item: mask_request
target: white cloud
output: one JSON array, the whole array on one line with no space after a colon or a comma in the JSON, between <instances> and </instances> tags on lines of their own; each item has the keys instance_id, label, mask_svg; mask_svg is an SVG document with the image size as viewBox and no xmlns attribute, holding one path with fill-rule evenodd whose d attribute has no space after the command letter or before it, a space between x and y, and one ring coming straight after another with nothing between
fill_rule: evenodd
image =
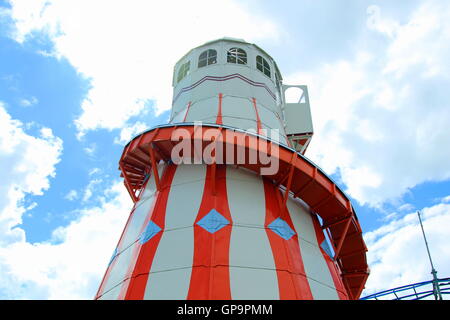
<instances>
[{"instance_id":1,"label":"white cloud","mask_svg":"<svg viewBox=\"0 0 450 320\"><path fill-rule=\"evenodd\" d=\"M0 180L0 244L5 244L24 239L25 235L21 229L14 227L22 222L22 214L27 210L24 206L24 199L27 194L34 195L42 195L44 190L48 189L50 185L49 178L55 176L55 166L60 160L62 149L62 140L54 136L50 128L42 128L40 131L40 137L35 137L28 134L24 131L22 122L12 119L0 101L0 157L1 161Z\"/></svg>"},{"instance_id":2,"label":"white cloud","mask_svg":"<svg viewBox=\"0 0 450 320\"><path fill-rule=\"evenodd\" d=\"M38 99L34 96L29 99L24 98L20 100L19 104L24 107L29 107L37 104L38 103Z\"/></svg>"},{"instance_id":3,"label":"white cloud","mask_svg":"<svg viewBox=\"0 0 450 320\"><path fill-rule=\"evenodd\" d=\"M380 6L374 5L370 5L367 9L367 17L366 24L368 29L375 30L379 32L383 33L390 37L394 37L394 30L399 27L399 23L391 18L382 17L381 10Z\"/></svg>"},{"instance_id":4,"label":"white cloud","mask_svg":"<svg viewBox=\"0 0 450 320\"><path fill-rule=\"evenodd\" d=\"M26 194L40 195L50 187L49 178L55 176L55 166L60 160L62 149L62 140L54 136L50 128L40 128L39 137L31 136L24 131L24 126L20 121L12 119L0 101L0 156L2 167L0 171L0 252L0 296L4 299L89 299L93 298L125 222L131 209L131 201L122 182L115 182L105 191L98 193L96 186L103 180L97 179L90 181L82 196L84 202L90 199L95 190L100 205L76 209L77 218L71 221L68 226L56 228L48 241L33 243L27 242L25 232L20 226L23 215L36 206L36 202L27 205L24 201ZM80 196L76 190L70 190L64 197L69 200L77 200ZM99 174L99 168L89 171L91 175ZM44 219L52 218L48 212Z\"/></svg>"},{"instance_id":5,"label":"white cloud","mask_svg":"<svg viewBox=\"0 0 450 320\"><path fill-rule=\"evenodd\" d=\"M366 233L364 237L369 251L367 255L371 273L366 284L366 288L362 296L404 285L432 279L431 269L418 218L417 213L413 212L396 219L374 231ZM450 263L450 250L448 246L448 240L450 236L450 203L441 203L430 207L424 208L421 212L424 228L435 268L438 272L438 277L442 278L449 277Z\"/></svg>"},{"instance_id":6,"label":"white cloud","mask_svg":"<svg viewBox=\"0 0 450 320\"><path fill-rule=\"evenodd\" d=\"M120 137L115 139L114 141L115 143L124 145L130 141L134 136L148 129L148 125L142 122L136 122L136 123L130 126L125 127L121 130Z\"/></svg>"},{"instance_id":7,"label":"white cloud","mask_svg":"<svg viewBox=\"0 0 450 320\"><path fill-rule=\"evenodd\" d=\"M394 34L394 39L387 52L389 61L384 70L385 73L393 74L398 77L410 72L412 68L419 66L419 75L430 77L440 75L448 76L450 69L450 64L448 60L450 53L450 47L449 43L450 35L450 8L448 2L436 1L429 1L424 3L412 15L408 23L401 25L393 25L387 29L387 33ZM385 19L380 19L380 24L384 23Z\"/></svg>"},{"instance_id":8,"label":"white cloud","mask_svg":"<svg viewBox=\"0 0 450 320\"><path fill-rule=\"evenodd\" d=\"M55 45L55 55L66 58L78 71L91 80L91 88L81 106L82 112L75 121L80 137L89 130L104 128L109 130L128 126L127 121L134 116L144 116L152 108L158 113L171 108L172 91L171 86L173 66L188 50L207 41L225 36L244 38L250 41L265 39L277 39L280 30L267 16L263 18L234 1L214 1L214 4L206 0L166 2L128 1L125 6L122 1L108 1L107 5L102 1L36 1L31 4L22 1L10 0L12 7L10 14L15 24L15 29L11 37L22 43L36 31L42 31L49 35ZM150 107L150 101L155 101L154 106Z\"/></svg>"},{"instance_id":9,"label":"white cloud","mask_svg":"<svg viewBox=\"0 0 450 320\"><path fill-rule=\"evenodd\" d=\"M70 201L73 201L77 199L78 197L78 192L75 190L71 190L63 197L66 199Z\"/></svg>"},{"instance_id":10,"label":"white cloud","mask_svg":"<svg viewBox=\"0 0 450 320\"><path fill-rule=\"evenodd\" d=\"M99 168L95 168L91 169L88 173L89 177L90 176L101 173L103 171Z\"/></svg>"},{"instance_id":11,"label":"white cloud","mask_svg":"<svg viewBox=\"0 0 450 320\"><path fill-rule=\"evenodd\" d=\"M86 202L91 198L95 191L96 186L100 184L100 183L104 181L101 179L94 179L90 181L86 187L83 194L82 202Z\"/></svg>"},{"instance_id":12,"label":"white cloud","mask_svg":"<svg viewBox=\"0 0 450 320\"><path fill-rule=\"evenodd\" d=\"M97 144L95 143L90 143L89 146L83 148L83 149L86 153L87 155L92 156L94 155L97 149Z\"/></svg>"},{"instance_id":13,"label":"white cloud","mask_svg":"<svg viewBox=\"0 0 450 320\"><path fill-rule=\"evenodd\" d=\"M15 242L0 248L0 294L9 299L93 299L112 253L131 209L131 201L122 182L117 182L102 194L103 198L98 206L78 210L78 218L72 221L68 226L59 228L54 231L51 241L32 244L23 240Z\"/></svg>"},{"instance_id":14,"label":"white cloud","mask_svg":"<svg viewBox=\"0 0 450 320\"><path fill-rule=\"evenodd\" d=\"M403 24L384 19L381 12L370 24L372 31L368 31L367 35L385 36L384 42L379 42L376 51L370 51L365 37L361 42L354 58L327 64L309 73L300 72L286 76L287 83L305 83L309 89L315 135L306 155L317 163L328 173L339 172L349 194L363 204L379 207L387 201L397 202L411 188L426 181L442 181L450 178L450 147L450 138L448 127L450 120L450 58L450 3L430 1L422 5L411 15L410 20Z\"/></svg>"},{"instance_id":15,"label":"white cloud","mask_svg":"<svg viewBox=\"0 0 450 320\"><path fill-rule=\"evenodd\" d=\"M413 205L409 203L406 203L402 205L397 209L400 211L412 211L414 209L414 205Z\"/></svg>"}]
</instances>

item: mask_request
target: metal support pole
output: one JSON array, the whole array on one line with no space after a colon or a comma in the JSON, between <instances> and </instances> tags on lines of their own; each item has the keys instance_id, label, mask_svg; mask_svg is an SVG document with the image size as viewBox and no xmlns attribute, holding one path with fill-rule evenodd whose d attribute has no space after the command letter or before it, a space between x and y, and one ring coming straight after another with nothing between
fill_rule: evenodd
<instances>
[{"instance_id":1,"label":"metal support pole","mask_svg":"<svg viewBox=\"0 0 450 320\"><path fill-rule=\"evenodd\" d=\"M157 164L155 156L153 147L151 145L149 151L150 156L151 164L154 177L155 181L156 189L159 191L161 191L160 182Z\"/></svg>"},{"instance_id":2,"label":"metal support pole","mask_svg":"<svg viewBox=\"0 0 450 320\"><path fill-rule=\"evenodd\" d=\"M289 194L292 182L296 157L296 153L293 153L293 157L291 161L288 177L288 181L287 181L285 193L283 203L285 207L286 205Z\"/></svg>"},{"instance_id":3,"label":"metal support pole","mask_svg":"<svg viewBox=\"0 0 450 320\"><path fill-rule=\"evenodd\" d=\"M424 239L428 255L432 269L431 273L433 276L433 291L435 298L435 300L442 300L442 297L439 286L439 281L437 277L437 272L434 267L429 249L427 241L422 222L420 214L420 211L417 211L418 216Z\"/></svg>"},{"instance_id":4,"label":"metal support pole","mask_svg":"<svg viewBox=\"0 0 450 320\"><path fill-rule=\"evenodd\" d=\"M343 243L345 239L350 225L353 218L353 215L349 217L344 228L341 238L339 241L338 245L336 248L334 259L335 260L337 259L340 253Z\"/></svg>"},{"instance_id":5,"label":"metal support pole","mask_svg":"<svg viewBox=\"0 0 450 320\"><path fill-rule=\"evenodd\" d=\"M124 177L125 183L125 185L131 197L132 197L133 203L136 203L138 199L137 198L134 191L132 186L127 175L123 165L122 162L119 162L119 166L122 173Z\"/></svg>"}]
</instances>

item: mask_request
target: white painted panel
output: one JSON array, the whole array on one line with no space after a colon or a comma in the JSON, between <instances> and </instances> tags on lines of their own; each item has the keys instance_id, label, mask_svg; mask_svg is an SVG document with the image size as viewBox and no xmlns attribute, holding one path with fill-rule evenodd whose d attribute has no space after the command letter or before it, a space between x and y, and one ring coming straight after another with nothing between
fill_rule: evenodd
<instances>
[{"instance_id":1,"label":"white painted panel","mask_svg":"<svg viewBox=\"0 0 450 320\"><path fill-rule=\"evenodd\" d=\"M251 98L251 91L252 85L240 78L236 76L236 77L220 82L219 87L219 91L226 95L231 95ZM242 71L244 70L237 70L240 75L246 77L246 76ZM235 74L231 70L228 74ZM249 69L241 67L238 69Z\"/></svg>"},{"instance_id":2,"label":"white painted panel","mask_svg":"<svg viewBox=\"0 0 450 320\"><path fill-rule=\"evenodd\" d=\"M187 106L186 107L179 111L173 118L170 122L173 123L179 123L184 121L185 116L188 109Z\"/></svg>"},{"instance_id":3,"label":"white painted panel","mask_svg":"<svg viewBox=\"0 0 450 320\"><path fill-rule=\"evenodd\" d=\"M264 107L257 103L258 113L261 121L263 125L264 126L270 128L282 130L282 124L280 120L279 120L274 112L269 110L265 107Z\"/></svg>"},{"instance_id":4,"label":"white painted panel","mask_svg":"<svg viewBox=\"0 0 450 320\"><path fill-rule=\"evenodd\" d=\"M125 277L132 259L133 255L133 251L136 247L136 243L118 254L115 258L114 265L110 271L109 276L104 286L103 292L108 291L120 283L122 283Z\"/></svg>"},{"instance_id":5,"label":"white painted panel","mask_svg":"<svg viewBox=\"0 0 450 320\"><path fill-rule=\"evenodd\" d=\"M311 114L309 104L305 103L287 103L285 109L286 118L287 124L287 130L290 134L297 133L313 132L313 126Z\"/></svg>"},{"instance_id":6,"label":"white painted panel","mask_svg":"<svg viewBox=\"0 0 450 320\"><path fill-rule=\"evenodd\" d=\"M302 258L304 264L305 270L311 289L314 299L339 299L333 280L328 267L320 250L318 247L301 239L299 241ZM322 285L315 285L314 281ZM332 291L332 297L330 297L331 293Z\"/></svg>"},{"instance_id":7,"label":"white painted panel","mask_svg":"<svg viewBox=\"0 0 450 320\"><path fill-rule=\"evenodd\" d=\"M172 299L185 299L187 296L190 282L193 259L194 245L194 231L192 226L187 228L177 229L164 232L156 252L146 286L145 296L151 299L158 299L162 295L170 293ZM174 274L177 278L173 278L167 277L169 271L178 269L184 269L184 272ZM166 293L156 291L168 291ZM173 283L176 279L176 285Z\"/></svg>"},{"instance_id":8,"label":"white painted panel","mask_svg":"<svg viewBox=\"0 0 450 320\"><path fill-rule=\"evenodd\" d=\"M221 64L219 63L214 64L199 68L197 68L198 64L198 59L196 58L195 62L195 66L196 70L192 72L192 83L195 83L202 79L206 76L214 76L221 75L223 69ZM218 52L219 54L219 49Z\"/></svg>"},{"instance_id":9,"label":"white painted panel","mask_svg":"<svg viewBox=\"0 0 450 320\"><path fill-rule=\"evenodd\" d=\"M270 269L275 269L275 265L273 255L267 235L266 230L263 228L233 225L231 237L230 250L230 266L246 267ZM276 273L275 276L276 281Z\"/></svg>"},{"instance_id":10,"label":"white painted panel","mask_svg":"<svg viewBox=\"0 0 450 320\"><path fill-rule=\"evenodd\" d=\"M175 175L172 181L171 187L189 183L196 181L204 181L206 174L206 165L200 164L194 165L180 165L177 167ZM168 215L166 213L166 220ZM170 192L169 194L169 200L170 198ZM201 197L201 193L199 196Z\"/></svg>"},{"instance_id":11,"label":"white painted panel","mask_svg":"<svg viewBox=\"0 0 450 320\"><path fill-rule=\"evenodd\" d=\"M233 221L230 243L230 284L232 291L232 297L236 299L258 299L264 297L268 299L278 299L278 282L273 255L264 225L265 219L265 199L263 183L261 178L257 176L250 177L249 173L227 167L227 192L230 210Z\"/></svg>"},{"instance_id":12,"label":"white painted panel","mask_svg":"<svg viewBox=\"0 0 450 320\"><path fill-rule=\"evenodd\" d=\"M185 300L187 297L190 281L186 281L186 279L190 280L192 268L185 268L181 269L173 270L163 272L151 273L151 282L148 283L145 293L144 298L146 300Z\"/></svg>"},{"instance_id":13,"label":"white painted panel","mask_svg":"<svg viewBox=\"0 0 450 320\"><path fill-rule=\"evenodd\" d=\"M265 87L257 86L252 86L252 92L253 92L252 96L255 97L258 102L274 110L275 110L276 104L275 106L276 100L269 93ZM250 79L256 82L264 83L274 95L277 89L276 88L273 82L266 76L263 73L256 69L256 64L252 71L252 75Z\"/></svg>"},{"instance_id":14,"label":"white painted panel","mask_svg":"<svg viewBox=\"0 0 450 320\"><path fill-rule=\"evenodd\" d=\"M273 270L256 269L252 268L230 267L230 277L231 283L230 283L232 299L239 300L279 300L279 291L276 276Z\"/></svg>"},{"instance_id":15,"label":"white painted panel","mask_svg":"<svg viewBox=\"0 0 450 320\"><path fill-rule=\"evenodd\" d=\"M312 279L308 278L308 280L313 296L314 300L339 300L339 297L335 289L316 281Z\"/></svg>"},{"instance_id":16,"label":"white painted panel","mask_svg":"<svg viewBox=\"0 0 450 320\"><path fill-rule=\"evenodd\" d=\"M264 186L261 177L246 171L227 166L227 192L231 214L235 225L247 225L258 226L264 228L265 222L265 203Z\"/></svg>"},{"instance_id":17,"label":"white painted panel","mask_svg":"<svg viewBox=\"0 0 450 320\"><path fill-rule=\"evenodd\" d=\"M190 101L192 101L192 92L190 91L184 91L186 92L182 92L178 97L175 103L172 107L172 112L178 112L186 106L189 102ZM186 82L184 86L183 87L189 86L192 84ZM178 93L177 91L176 95L173 96L174 99Z\"/></svg>"},{"instance_id":18,"label":"white painted panel","mask_svg":"<svg viewBox=\"0 0 450 320\"><path fill-rule=\"evenodd\" d=\"M338 299L338 297L331 274L318 244L313 222L309 212L294 200L289 199L287 205L289 212L298 236L300 249L303 262L314 299ZM330 288L334 293L333 297L330 297ZM321 284L322 285L316 285L313 280Z\"/></svg>"},{"instance_id":19,"label":"white painted panel","mask_svg":"<svg viewBox=\"0 0 450 320\"><path fill-rule=\"evenodd\" d=\"M309 212L304 208L295 200L289 197L287 203L287 207L289 211L290 215L299 237L307 241L316 246L318 246L317 237L315 231L313 222Z\"/></svg>"},{"instance_id":20,"label":"white painted panel","mask_svg":"<svg viewBox=\"0 0 450 320\"><path fill-rule=\"evenodd\" d=\"M103 295L97 300L117 300L119 296L122 286L120 285L118 285L114 287L103 293Z\"/></svg>"},{"instance_id":21,"label":"white painted panel","mask_svg":"<svg viewBox=\"0 0 450 320\"><path fill-rule=\"evenodd\" d=\"M206 166L202 164L196 165L180 165L177 169L170 189L166 211L165 230L182 227L193 226L199 210L202 198L206 173Z\"/></svg>"},{"instance_id":22,"label":"white painted panel","mask_svg":"<svg viewBox=\"0 0 450 320\"><path fill-rule=\"evenodd\" d=\"M227 126L233 127L245 130L253 129L253 132L257 132L257 124L255 120L251 119L243 119L235 117L227 117L223 116L222 119L222 123Z\"/></svg>"},{"instance_id":23,"label":"white painted panel","mask_svg":"<svg viewBox=\"0 0 450 320\"><path fill-rule=\"evenodd\" d=\"M226 174L227 180L230 179L248 182L254 184L256 188L257 187L261 184L261 180L260 176L251 171L244 168L239 168L228 166Z\"/></svg>"},{"instance_id":24,"label":"white painted panel","mask_svg":"<svg viewBox=\"0 0 450 320\"><path fill-rule=\"evenodd\" d=\"M155 182L155 180L152 173L149 179L150 179L146 185L146 186L143 193L142 194L140 200L141 201L150 197L153 197L156 191ZM158 170L160 178L166 166L164 163L162 163L158 165Z\"/></svg>"},{"instance_id":25,"label":"white painted panel","mask_svg":"<svg viewBox=\"0 0 450 320\"><path fill-rule=\"evenodd\" d=\"M263 83L269 88L272 90L270 91L275 91L275 85L272 79L267 76L262 72L256 68L256 62L255 65L252 71L252 80L256 82ZM271 69L271 71L273 77L273 73Z\"/></svg>"},{"instance_id":26,"label":"white painted panel","mask_svg":"<svg viewBox=\"0 0 450 320\"><path fill-rule=\"evenodd\" d=\"M218 105L219 101L218 96L213 97L193 102L192 103L190 109L186 118L186 122L192 122L204 119L212 116L216 118L218 111Z\"/></svg>"},{"instance_id":27,"label":"white painted panel","mask_svg":"<svg viewBox=\"0 0 450 320\"><path fill-rule=\"evenodd\" d=\"M204 185L204 180L171 187L171 191L167 209L167 213L172 213L166 216L166 220L165 229L168 230L175 228L185 227L193 225L201 203Z\"/></svg>"},{"instance_id":28,"label":"white painted panel","mask_svg":"<svg viewBox=\"0 0 450 320\"><path fill-rule=\"evenodd\" d=\"M193 227L186 227L188 228L177 229L164 232L161 239L156 252L151 269L151 272L167 271L168 270L180 268L191 267L193 262L194 235L193 231ZM151 277L149 277L149 284L151 281ZM188 282L190 279L186 279Z\"/></svg>"},{"instance_id":29,"label":"white painted panel","mask_svg":"<svg viewBox=\"0 0 450 320\"><path fill-rule=\"evenodd\" d=\"M154 195L142 200L136 207L132 214L131 218L123 236L121 243L121 248L118 250L122 250L129 246L133 243L140 237L141 231L146 218L150 213L151 208L154 200Z\"/></svg>"},{"instance_id":30,"label":"white painted panel","mask_svg":"<svg viewBox=\"0 0 450 320\"><path fill-rule=\"evenodd\" d=\"M222 103L222 115L224 116L237 117L256 121L256 116L253 105L249 98L242 98L231 96L224 96Z\"/></svg>"},{"instance_id":31,"label":"white painted panel","mask_svg":"<svg viewBox=\"0 0 450 320\"><path fill-rule=\"evenodd\" d=\"M204 80L203 82L199 84L191 90L192 94L191 96L192 98L191 102L198 102L208 98L215 97L217 98L220 92L220 87L219 89L220 84L216 81L208 80Z\"/></svg>"},{"instance_id":32,"label":"white painted panel","mask_svg":"<svg viewBox=\"0 0 450 320\"><path fill-rule=\"evenodd\" d=\"M217 119L217 115L215 115L210 117L200 120L202 121L200 122L207 124L207 123L216 124Z\"/></svg>"}]
</instances>

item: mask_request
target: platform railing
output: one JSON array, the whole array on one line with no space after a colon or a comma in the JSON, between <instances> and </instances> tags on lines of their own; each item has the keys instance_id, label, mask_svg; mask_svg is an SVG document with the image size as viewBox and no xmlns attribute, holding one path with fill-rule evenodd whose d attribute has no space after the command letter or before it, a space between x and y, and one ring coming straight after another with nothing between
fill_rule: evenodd
<instances>
[{"instance_id":1,"label":"platform railing","mask_svg":"<svg viewBox=\"0 0 450 320\"><path fill-rule=\"evenodd\" d=\"M450 299L450 278L443 278L441 279L437 279L437 283L433 280L425 281L398 287L390 289L373 294L360 298L360 300L420 300L425 299L432 296L435 300L436 294L435 285L438 285L442 296L444 300Z\"/></svg>"}]
</instances>

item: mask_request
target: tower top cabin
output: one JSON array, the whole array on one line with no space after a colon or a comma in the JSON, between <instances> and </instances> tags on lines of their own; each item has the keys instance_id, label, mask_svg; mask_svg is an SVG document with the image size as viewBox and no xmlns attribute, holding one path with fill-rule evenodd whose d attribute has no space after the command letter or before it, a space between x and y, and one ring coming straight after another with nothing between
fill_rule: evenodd
<instances>
[{"instance_id":1,"label":"tower top cabin","mask_svg":"<svg viewBox=\"0 0 450 320\"><path fill-rule=\"evenodd\" d=\"M186 54L175 64L172 83L173 87L173 99L170 123L201 121L205 123L213 123L244 130L252 130L259 134L267 136L295 149L304 154L312 136L313 131L307 87L303 85L284 85L282 81L282 75L275 61L271 56L258 46L240 39L228 38L223 38L207 42L191 50ZM288 100L285 92L299 90L298 99L294 101ZM277 130L276 136L273 130Z\"/></svg>"}]
</instances>

